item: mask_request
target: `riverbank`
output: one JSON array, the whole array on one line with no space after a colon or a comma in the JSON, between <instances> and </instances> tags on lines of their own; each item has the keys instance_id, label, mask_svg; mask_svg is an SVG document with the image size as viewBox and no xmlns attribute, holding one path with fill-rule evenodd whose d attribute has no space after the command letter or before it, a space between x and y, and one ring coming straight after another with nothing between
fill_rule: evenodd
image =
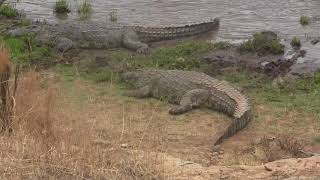
<instances>
[{"instance_id":1,"label":"riverbank","mask_svg":"<svg viewBox=\"0 0 320 180\"><path fill-rule=\"evenodd\" d=\"M210 53L222 52L229 54L238 53L230 43L183 42L174 46L155 48L146 56L123 49L99 50L74 50L64 54L56 54L50 46L35 43L27 37L15 38L3 36L3 42L10 50L14 62L23 62L26 72L31 71L36 67L38 72L24 73L17 94L17 116L14 123L15 135L10 137L2 136L2 153L0 157L4 168L0 169L4 178L11 179L16 177L22 179L28 178L79 179L178 179L191 178L206 179L223 178L246 179L248 174L255 178L262 172L262 178L279 178L301 176L313 177L320 176L317 165L319 158L304 159L300 161L311 163L312 168L307 168L295 173L291 172L299 162L295 160L277 161L281 159L304 157L310 156L306 152L320 152L319 137L320 132L319 119L319 75L282 86L272 85L273 78L264 73L249 69L227 67L223 70L219 67L213 66L205 57ZM120 73L141 68L151 68L193 70L206 72L228 81L237 86L250 98L254 108L254 120L243 130L220 146L213 149L212 142L230 122L227 116L205 109L197 110L181 116L171 116L167 113L171 106L167 103L151 99L140 100L123 96L126 87L118 78ZM284 168L276 169L268 163L265 167L260 165L272 161L292 167L288 171ZM246 54L253 60L257 58L256 54ZM238 176L239 168L246 172ZM1 27L7 26L9 22L4 22ZM41 53L44 47L48 53ZM274 55L275 60L280 56Z\"/></svg>"}]
</instances>

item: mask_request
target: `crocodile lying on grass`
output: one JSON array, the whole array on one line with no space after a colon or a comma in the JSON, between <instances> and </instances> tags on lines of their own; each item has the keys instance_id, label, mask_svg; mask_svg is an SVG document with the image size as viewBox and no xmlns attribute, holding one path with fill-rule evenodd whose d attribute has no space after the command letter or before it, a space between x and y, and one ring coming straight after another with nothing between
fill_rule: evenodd
<instances>
[{"instance_id":1,"label":"crocodile lying on grass","mask_svg":"<svg viewBox=\"0 0 320 180\"><path fill-rule=\"evenodd\" d=\"M89 48L108 48L123 47L141 52L144 52L148 50L148 46L146 43L165 40L168 40L202 34L213 30L217 28L219 24L219 19L212 19L212 20L200 23L181 26L161 27L152 27L130 26L118 26L107 27L106 25L95 22L67 22L54 25L41 23L40 28L36 24L32 30L28 30L38 35L36 39L38 39L52 43L56 46L59 51L66 51L72 47ZM10 35L24 34L22 28L9 31Z\"/></svg>"},{"instance_id":2,"label":"crocodile lying on grass","mask_svg":"<svg viewBox=\"0 0 320 180\"><path fill-rule=\"evenodd\" d=\"M246 96L229 84L228 82L215 79L203 73L191 71L171 70L141 70L139 71L129 72L122 74L122 79L130 85L136 88L136 90L128 91L125 95L141 98L147 97L166 98L170 103L181 104L177 107L173 108L168 112L173 115L181 114L201 106L206 106L224 113L234 118L233 121L222 136L215 142L215 145L221 144L223 140L234 135L237 132L245 127L251 119L251 107Z\"/></svg>"}]
</instances>

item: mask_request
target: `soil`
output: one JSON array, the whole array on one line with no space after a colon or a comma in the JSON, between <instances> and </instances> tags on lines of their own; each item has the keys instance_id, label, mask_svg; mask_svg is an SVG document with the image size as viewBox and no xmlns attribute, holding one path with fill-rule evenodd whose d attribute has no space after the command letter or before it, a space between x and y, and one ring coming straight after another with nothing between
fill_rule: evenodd
<instances>
[{"instance_id":1,"label":"soil","mask_svg":"<svg viewBox=\"0 0 320 180\"><path fill-rule=\"evenodd\" d=\"M289 150L284 150L278 147L274 149L263 145L263 141L267 140L275 142L283 137L278 134L288 134L291 139L298 139L305 143L298 146L306 151L316 152L320 149L320 145L309 143L320 130L315 117L306 115L309 119L304 128L296 126L297 112L285 112L281 115L271 114L275 111L270 107L261 105L257 106L256 110L260 120L255 120L246 128L227 140L219 147L212 147L214 141L228 125L231 119L222 114L207 109L196 110L180 116L172 116L167 113L173 105L153 99L140 100L133 98L128 98L121 95L122 89L118 89L117 85L107 84L94 85L80 80L74 83L70 89L61 86L57 112L61 117L70 116L76 121L80 129L90 128L92 142L99 148L106 148L110 144L116 141L121 144L121 148L128 151L137 150L143 152L154 153L162 159L156 164L170 163L174 162L173 166L166 166L169 174L177 179L184 179L192 177L200 179L211 179L218 176L228 179L244 179L249 173L252 178L260 177L272 177L283 170L278 169L272 173L265 169L261 164L280 159L296 157L307 157L302 154L295 155ZM292 174L291 169L286 168L284 174ZM312 163L319 163L320 158L313 158ZM292 127L293 132L288 132L287 127ZM295 174L309 176L301 172ZM297 160L288 160L290 163ZM273 163L271 169L276 167ZM68 112L68 114L60 112Z\"/></svg>"}]
</instances>

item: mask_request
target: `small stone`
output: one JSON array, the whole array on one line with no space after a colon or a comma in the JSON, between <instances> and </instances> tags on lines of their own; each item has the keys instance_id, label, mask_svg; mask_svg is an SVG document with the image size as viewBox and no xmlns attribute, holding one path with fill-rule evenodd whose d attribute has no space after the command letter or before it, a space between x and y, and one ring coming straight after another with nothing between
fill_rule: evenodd
<instances>
[{"instance_id":1,"label":"small stone","mask_svg":"<svg viewBox=\"0 0 320 180\"><path fill-rule=\"evenodd\" d=\"M311 44L314 45L315 45L320 42L320 38L316 38L316 39L311 40Z\"/></svg>"},{"instance_id":2,"label":"small stone","mask_svg":"<svg viewBox=\"0 0 320 180\"><path fill-rule=\"evenodd\" d=\"M128 144L121 144L121 148L128 148Z\"/></svg>"},{"instance_id":3,"label":"small stone","mask_svg":"<svg viewBox=\"0 0 320 180\"><path fill-rule=\"evenodd\" d=\"M221 146L219 145L215 146L212 148L213 153L214 152L219 152L221 148Z\"/></svg>"},{"instance_id":4,"label":"small stone","mask_svg":"<svg viewBox=\"0 0 320 180\"><path fill-rule=\"evenodd\" d=\"M225 151L221 150L220 149L219 154L224 154L224 152Z\"/></svg>"},{"instance_id":5,"label":"small stone","mask_svg":"<svg viewBox=\"0 0 320 180\"><path fill-rule=\"evenodd\" d=\"M220 154L218 152L214 152L213 151L212 156L218 156Z\"/></svg>"}]
</instances>

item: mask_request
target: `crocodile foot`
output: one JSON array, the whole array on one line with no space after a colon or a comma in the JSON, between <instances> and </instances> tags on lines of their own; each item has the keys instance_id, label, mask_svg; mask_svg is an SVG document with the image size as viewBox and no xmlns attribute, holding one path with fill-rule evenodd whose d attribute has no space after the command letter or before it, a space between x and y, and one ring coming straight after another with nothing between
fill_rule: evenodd
<instances>
[{"instance_id":1,"label":"crocodile foot","mask_svg":"<svg viewBox=\"0 0 320 180\"><path fill-rule=\"evenodd\" d=\"M149 47L143 47L141 48L140 48L136 51L141 54L145 54L149 53Z\"/></svg>"}]
</instances>

